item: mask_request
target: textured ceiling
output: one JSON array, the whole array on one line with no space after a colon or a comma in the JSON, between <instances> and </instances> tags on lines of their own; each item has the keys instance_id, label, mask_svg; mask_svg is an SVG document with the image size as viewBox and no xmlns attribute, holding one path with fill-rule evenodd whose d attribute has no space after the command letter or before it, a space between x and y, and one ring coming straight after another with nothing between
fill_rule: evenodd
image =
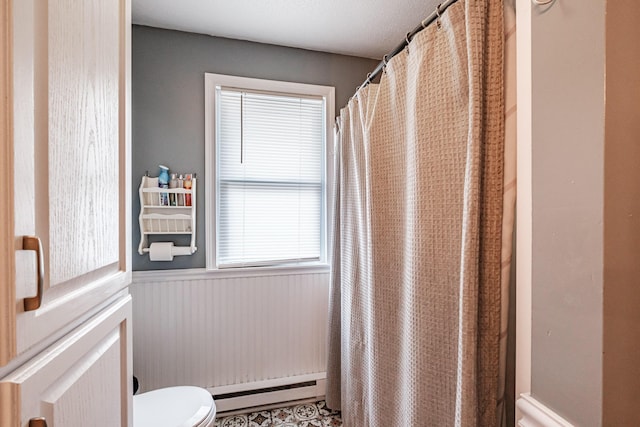
<instances>
[{"instance_id":1,"label":"textured ceiling","mask_svg":"<svg viewBox=\"0 0 640 427\"><path fill-rule=\"evenodd\" d=\"M433 11L442 0L204 0L132 0L133 22L138 24L244 40L379 59L399 43L410 30Z\"/></svg>"}]
</instances>

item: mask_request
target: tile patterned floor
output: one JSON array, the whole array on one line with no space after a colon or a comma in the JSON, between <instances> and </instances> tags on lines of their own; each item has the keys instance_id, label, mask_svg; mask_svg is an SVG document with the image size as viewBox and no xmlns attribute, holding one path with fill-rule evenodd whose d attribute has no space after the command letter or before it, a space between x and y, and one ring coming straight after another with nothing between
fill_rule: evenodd
<instances>
[{"instance_id":1,"label":"tile patterned floor","mask_svg":"<svg viewBox=\"0 0 640 427\"><path fill-rule=\"evenodd\" d=\"M238 415L233 415L216 420L215 427L342 427L342 421L339 413L331 410L327 408L324 401L314 403L304 404L289 407Z\"/></svg>"}]
</instances>

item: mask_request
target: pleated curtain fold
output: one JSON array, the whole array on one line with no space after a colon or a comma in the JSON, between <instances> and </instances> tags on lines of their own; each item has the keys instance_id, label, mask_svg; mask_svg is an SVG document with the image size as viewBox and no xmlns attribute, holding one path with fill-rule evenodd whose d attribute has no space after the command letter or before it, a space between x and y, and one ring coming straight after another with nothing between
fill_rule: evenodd
<instances>
[{"instance_id":1,"label":"pleated curtain fold","mask_svg":"<svg viewBox=\"0 0 640 427\"><path fill-rule=\"evenodd\" d=\"M387 64L379 84L371 84L358 91L338 117L336 153L336 167L327 380L327 405L341 410L345 427L464 426L495 426L498 421L501 319L503 313L501 283L504 165L503 4L501 0L460 0L447 9L437 21L415 36L408 47Z\"/></svg>"}]
</instances>

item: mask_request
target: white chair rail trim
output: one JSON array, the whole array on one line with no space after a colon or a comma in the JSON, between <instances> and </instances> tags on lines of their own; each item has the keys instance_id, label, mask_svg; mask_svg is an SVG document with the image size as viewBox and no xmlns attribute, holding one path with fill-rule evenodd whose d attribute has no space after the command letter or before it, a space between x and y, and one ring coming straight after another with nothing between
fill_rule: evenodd
<instances>
[{"instance_id":1,"label":"white chair rail trim","mask_svg":"<svg viewBox=\"0 0 640 427\"><path fill-rule=\"evenodd\" d=\"M133 282L146 282L150 281L159 282L173 282L177 280L203 280L248 277L255 277L278 276L323 273L330 273L330 265L324 264L310 265L303 266L283 266L261 267L233 268L209 270L203 268L185 269L163 270L134 271L132 275Z\"/></svg>"},{"instance_id":2,"label":"white chair rail trim","mask_svg":"<svg viewBox=\"0 0 640 427\"><path fill-rule=\"evenodd\" d=\"M527 393L521 395L516 404L522 415L522 418L518 420L518 427L575 427L570 423Z\"/></svg>"}]
</instances>

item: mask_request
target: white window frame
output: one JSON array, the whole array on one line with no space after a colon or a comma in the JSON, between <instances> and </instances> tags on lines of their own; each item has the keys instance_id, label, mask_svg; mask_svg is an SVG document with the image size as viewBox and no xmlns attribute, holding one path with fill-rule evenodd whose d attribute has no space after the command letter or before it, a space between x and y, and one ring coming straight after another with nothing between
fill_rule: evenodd
<instances>
[{"instance_id":1,"label":"white window frame","mask_svg":"<svg viewBox=\"0 0 640 427\"><path fill-rule=\"evenodd\" d=\"M206 248L206 270L223 272L227 275L235 271L239 274L244 274L249 270L258 272L280 270L291 272L295 270L310 271L328 271L328 260L330 236L332 220L331 205L333 198L334 141L333 122L335 115L335 88L331 86L326 86L233 76L209 73L205 73L205 226ZM321 219L321 254L319 262L310 262L287 265L278 265L259 267L237 267L220 269L217 265L216 242L216 175L216 100L215 96L217 87L228 87L256 91L262 91L305 96L319 96L324 98L325 110L325 133L324 186Z\"/></svg>"}]
</instances>

